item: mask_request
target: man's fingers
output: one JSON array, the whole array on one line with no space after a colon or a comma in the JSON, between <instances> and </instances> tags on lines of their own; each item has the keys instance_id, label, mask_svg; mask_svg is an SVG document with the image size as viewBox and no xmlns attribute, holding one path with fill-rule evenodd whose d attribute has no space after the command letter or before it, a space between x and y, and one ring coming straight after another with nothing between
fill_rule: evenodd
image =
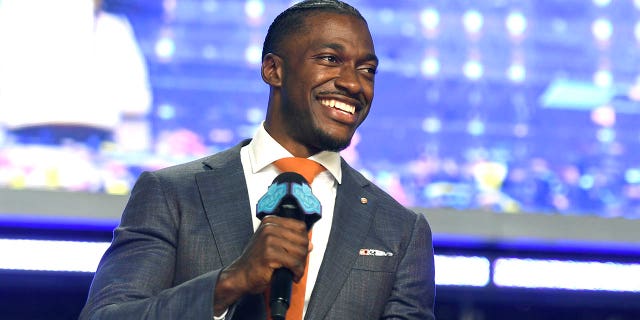
<instances>
[{"instance_id":1,"label":"man's fingers","mask_svg":"<svg viewBox=\"0 0 640 320\"><path fill-rule=\"evenodd\" d=\"M310 243L304 222L292 219L273 216L267 216L262 221L249 246L253 248L247 257L253 261L260 267L267 267L273 270L280 268L286 268L292 271L295 279L299 279L303 275L308 253L312 247Z\"/></svg>"},{"instance_id":2,"label":"man's fingers","mask_svg":"<svg viewBox=\"0 0 640 320\"><path fill-rule=\"evenodd\" d=\"M303 222L291 219L277 217L269 219L266 216L256 232L261 237L278 237L289 241L297 245L301 245L308 246L308 235L305 224Z\"/></svg>"}]
</instances>

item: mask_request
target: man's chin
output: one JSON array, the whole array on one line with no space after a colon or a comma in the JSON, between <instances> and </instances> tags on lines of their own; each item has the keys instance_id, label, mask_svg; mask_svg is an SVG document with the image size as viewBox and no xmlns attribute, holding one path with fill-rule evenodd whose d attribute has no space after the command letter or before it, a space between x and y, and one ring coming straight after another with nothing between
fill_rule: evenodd
<instances>
[{"instance_id":1,"label":"man's chin","mask_svg":"<svg viewBox=\"0 0 640 320\"><path fill-rule=\"evenodd\" d=\"M335 152L339 152L345 149L350 145L351 141L351 136L345 139L341 139L324 134L318 136L317 144L321 150Z\"/></svg>"}]
</instances>

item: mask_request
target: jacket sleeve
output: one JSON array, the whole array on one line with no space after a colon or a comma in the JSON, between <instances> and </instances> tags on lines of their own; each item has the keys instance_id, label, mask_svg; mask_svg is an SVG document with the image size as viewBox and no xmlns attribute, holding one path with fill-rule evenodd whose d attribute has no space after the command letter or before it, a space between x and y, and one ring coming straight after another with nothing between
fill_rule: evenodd
<instances>
[{"instance_id":1,"label":"jacket sleeve","mask_svg":"<svg viewBox=\"0 0 640 320\"><path fill-rule=\"evenodd\" d=\"M399 263L393 288L381 319L404 319L427 320L435 319L434 310L435 288L434 256L431 231L426 219L422 214L418 214L414 224L409 243Z\"/></svg>"},{"instance_id":2,"label":"jacket sleeve","mask_svg":"<svg viewBox=\"0 0 640 320\"><path fill-rule=\"evenodd\" d=\"M171 204L156 174L144 172L140 177L133 189L128 203L123 213L121 222L114 232L114 237L111 245L102 258L93 280L86 305L80 315L81 319L213 319L213 293L220 270L213 270L190 280L174 286L174 279L177 237L180 219L179 210Z\"/></svg>"}]
</instances>

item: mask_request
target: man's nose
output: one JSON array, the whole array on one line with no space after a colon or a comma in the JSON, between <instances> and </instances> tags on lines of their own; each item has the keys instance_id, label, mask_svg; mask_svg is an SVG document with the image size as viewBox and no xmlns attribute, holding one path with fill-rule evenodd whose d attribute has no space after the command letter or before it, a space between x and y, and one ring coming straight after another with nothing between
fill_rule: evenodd
<instances>
[{"instance_id":1,"label":"man's nose","mask_svg":"<svg viewBox=\"0 0 640 320\"><path fill-rule=\"evenodd\" d=\"M353 95L361 93L363 89L362 83L357 69L352 66L348 66L344 65L341 69L339 77L335 80L335 84L337 88L342 89L348 92Z\"/></svg>"}]
</instances>

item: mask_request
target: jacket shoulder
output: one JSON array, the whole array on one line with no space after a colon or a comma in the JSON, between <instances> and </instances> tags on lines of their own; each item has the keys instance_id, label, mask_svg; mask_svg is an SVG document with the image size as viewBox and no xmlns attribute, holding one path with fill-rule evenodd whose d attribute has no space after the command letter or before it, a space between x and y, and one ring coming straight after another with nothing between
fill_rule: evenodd
<instances>
[{"instance_id":1,"label":"jacket shoulder","mask_svg":"<svg viewBox=\"0 0 640 320\"><path fill-rule=\"evenodd\" d=\"M240 164L240 149L247 144L251 140L245 140L233 147L216 153L211 155L180 164L174 165L154 171L153 174L161 178L182 177L192 175L196 173L209 170L215 168L221 168Z\"/></svg>"}]
</instances>

